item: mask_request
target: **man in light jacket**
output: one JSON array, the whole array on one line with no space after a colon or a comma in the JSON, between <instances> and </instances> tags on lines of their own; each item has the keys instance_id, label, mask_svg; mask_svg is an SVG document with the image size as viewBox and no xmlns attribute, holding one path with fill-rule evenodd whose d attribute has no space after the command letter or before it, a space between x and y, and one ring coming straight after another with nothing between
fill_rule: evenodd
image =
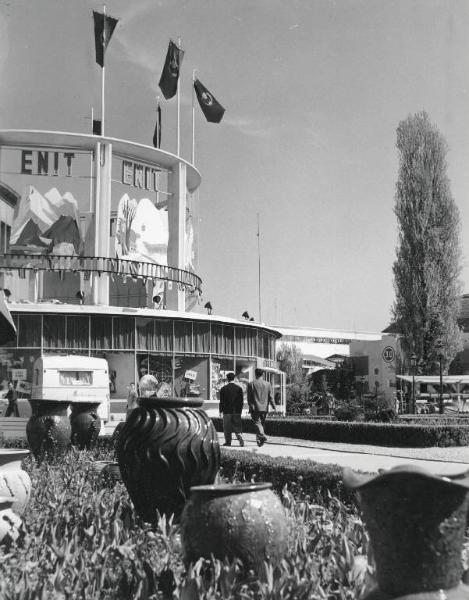
<instances>
[{"instance_id":1,"label":"man in light jacket","mask_svg":"<svg viewBox=\"0 0 469 600\"><path fill-rule=\"evenodd\" d=\"M255 371L255 380L248 384L248 401L249 409L256 433L256 441L258 446L262 446L267 440L264 430L264 426L269 406L276 410L272 395L272 389L270 383L264 380L264 370L256 368Z\"/></svg>"}]
</instances>

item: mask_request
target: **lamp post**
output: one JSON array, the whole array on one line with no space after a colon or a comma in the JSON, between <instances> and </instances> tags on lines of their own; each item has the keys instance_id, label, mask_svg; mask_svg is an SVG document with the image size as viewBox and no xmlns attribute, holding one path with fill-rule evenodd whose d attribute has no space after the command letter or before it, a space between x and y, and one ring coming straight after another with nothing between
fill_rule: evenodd
<instances>
[{"instance_id":1,"label":"lamp post","mask_svg":"<svg viewBox=\"0 0 469 600\"><path fill-rule=\"evenodd\" d=\"M411 409L410 411L413 415L415 412L415 372L417 361L417 357L415 353L413 353L410 358L410 360L412 371L412 394Z\"/></svg>"},{"instance_id":2,"label":"lamp post","mask_svg":"<svg viewBox=\"0 0 469 600\"><path fill-rule=\"evenodd\" d=\"M442 368L442 364L444 356L443 351L443 342L439 339L436 344L437 353L439 364L439 377L440 381L439 390L439 414L442 415L444 411L443 400L443 383Z\"/></svg>"}]
</instances>

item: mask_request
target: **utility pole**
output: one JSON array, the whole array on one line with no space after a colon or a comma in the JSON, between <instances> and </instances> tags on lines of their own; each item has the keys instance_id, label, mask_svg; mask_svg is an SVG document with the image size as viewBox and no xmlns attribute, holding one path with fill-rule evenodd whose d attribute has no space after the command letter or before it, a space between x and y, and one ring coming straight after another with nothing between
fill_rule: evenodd
<instances>
[{"instance_id":1,"label":"utility pole","mask_svg":"<svg viewBox=\"0 0 469 600\"><path fill-rule=\"evenodd\" d=\"M262 322L261 303L261 265L260 242L260 220L259 213L257 213L257 229L258 251L258 302L259 318L259 322Z\"/></svg>"}]
</instances>

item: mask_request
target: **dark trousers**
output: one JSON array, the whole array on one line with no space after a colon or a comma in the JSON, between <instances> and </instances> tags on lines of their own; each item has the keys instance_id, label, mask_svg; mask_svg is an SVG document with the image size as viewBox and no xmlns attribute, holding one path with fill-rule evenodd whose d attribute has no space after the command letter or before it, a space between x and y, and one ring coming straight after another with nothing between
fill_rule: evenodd
<instances>
[{"instance_id":1,"label":"dark trousers","mask_svg":"<svg viewBox=\"0 0 469 600\"><path fill-rule=\"evenodd\" d=\"M243 442L242 431L242 423L240 414L223 414L223 428L225 439L225 444L231 444L232 438L232 433L236 433L235 434L238 440L241 444Z\"/></svg>"},{"instance_id":2,"label":"dark trousers","mask_svg":"<svg viewBox=\"0 0 469 600\"><path fill-rule=\"evenodd\" d=\"M15 417L20 417L17 403L16 401L14 402L9 402L5 413L5 417L13 416L12 415L13 412Z\"/></svg>"},{"instance_id":3,"label":"dark trousers","mask_svg":"<svg viewBox=\"0 0 469 600\"><path fill-rule=\"evenodd\" d=\"M254 424L256 436L256 440L260 441L261 440L265 440L266 438L264 430L264 426L266 418L267 412L265 411L254 411L251 413L251 417Z\"/></svg>"}]
</instances>

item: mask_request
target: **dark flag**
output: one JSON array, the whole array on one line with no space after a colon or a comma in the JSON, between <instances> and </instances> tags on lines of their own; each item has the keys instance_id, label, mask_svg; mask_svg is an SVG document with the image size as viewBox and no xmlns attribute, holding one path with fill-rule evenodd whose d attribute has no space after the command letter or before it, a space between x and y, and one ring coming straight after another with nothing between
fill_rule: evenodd
<instances>
[{"instance_id":1,"label":"dark flag","mask_svg":"<svg viewBox=\"0 0 469 600\"><path fill-rule=\"evenodd\" d=\"M100 136L101 134L102 129L101 128L102 124L101 120L94 120L93 118L93 127L92 131L93 135L97 135Z\"/></svg>"},{"instance_id":2,"label":"dark flag","mask_svg":"<svg viewBox=\"0 0 469 600\"><path fill-rule=\"evenodd\" d=\"M93 11L96 55L96 61L102 68L104 65L104 54L118 21L119 20L104 14Z\"/></svg>"},{"instance_id":3,"label":"dark flag","mask_svg":"<svg viewBox=\"0 0 469 600\"><path fill-rule=\"evenodd\" d=\"M153 145L156 149L161 147L161 107L158 102L156 113L156 121L154 133L153 138Z\"/></svg>"},{"instance_id":4,"label":"dark flag","mask_svg":"<svg viewBox=\"0 0 469 600\"><path fill-rule=\"evenodd\" d=\"M194 87L199 104L208 122L219 123L224 115L225 110L215 98L199 80L195 78Z\"/></svg>"},{"instance_id":5,"label":"dark flag","mask_svg":"<svg viewBox=\"0 0 469 600\"><path fill-rule=\"evenodd\" d=\"M159 82L159 86L165 98L166 99L170 99L176 94L181 65L184 54L184 51L177 46L172 40L170 40L164 66L161 77Z\"/></svg>"},{"instance_id":6,"label":"dark flag","mask_svg":"<svg viewBox=\"0 0 469 600\"><path fill-rule=\"evenodd\" d=\"M5 300L4 290L0 290L0 345L16 340L16 328L14 324L13 320Z\"/></svg>"}]
</instances>

